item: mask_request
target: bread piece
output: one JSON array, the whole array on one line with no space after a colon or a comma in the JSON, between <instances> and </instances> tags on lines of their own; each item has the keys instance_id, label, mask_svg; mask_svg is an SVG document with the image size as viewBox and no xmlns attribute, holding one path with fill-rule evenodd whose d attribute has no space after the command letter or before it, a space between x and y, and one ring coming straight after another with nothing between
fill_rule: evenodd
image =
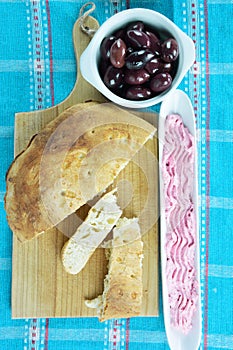
<instances>
[{"instance_id":1,"label":"bread piece","mask_svg":"<svg viewBox=\"0 0 233 350\"><path fill-rule=\"evenodd\" d=\"M117 200L115 193L114 195L115 190L114 190L104 195L92 208L91 208L85 221L80 225L75 233L65 244L62 250L62 262L66 271L71 274L77 274L83 269L90 257L112 229L122 214L122 211L116 202Z\"/></svg>"},{"instance_id":2,"label":"bread piece","mask_svg":"<svg viewBox=\"0 0 233 350\"><path fill-rule=\"evenodd\" d=\"M51 122L39 133L32 139L27 149L18 156L9 169L6 180L7 184L7 190L5 198L5 207L9 225L20 241L29 240L55 226L87 202L109 186L134 155L157 130L150 124L128 112L110 103L101 104L90 102L78 104L68 109Z\"/></svg>"},{"instance_id":3,"label":"bread piece","mask_svg":"<svg viewBox=\"0 0 233 350\"><path fill-rule=\"evenodd\" d=\"M101 322L113 318L125 318L140 315L142 300L142 294L143 290L142 275L143 243L140 234L140 229L137 218L130 219L124 218L119 220L113 231L113 246L109 251L109 260L108 273L105 278L104 283L104 289L103 294L92 300L86 300L85 302L86 306L97 309L97 315Z\"/></svg>"}]
</instances>

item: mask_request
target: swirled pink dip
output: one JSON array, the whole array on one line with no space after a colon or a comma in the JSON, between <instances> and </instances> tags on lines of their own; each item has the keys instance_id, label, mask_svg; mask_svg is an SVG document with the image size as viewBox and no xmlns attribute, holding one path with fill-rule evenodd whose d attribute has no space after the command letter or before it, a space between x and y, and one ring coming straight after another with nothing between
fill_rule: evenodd
<instances>
[{"instance_id":1,"label":"swirled pink dip","mask_svg":"<svg viewBox=\"0 0 233 350\"><path fill-rule=\"evenodd\" d=\"M194 210L193 200L194 182L194 142L193 137L184 125L180 116L176 114L167 116L165 123L165 142L163 150L162 167L162 171L164 184L166 229L166 255L167 259L166 266L166 276L167 282L171 324L176 328L187 334L192 327L192 322L198 299L198 285L195 267L196 231L196 214Z\"/></svg>"}]
</instances>

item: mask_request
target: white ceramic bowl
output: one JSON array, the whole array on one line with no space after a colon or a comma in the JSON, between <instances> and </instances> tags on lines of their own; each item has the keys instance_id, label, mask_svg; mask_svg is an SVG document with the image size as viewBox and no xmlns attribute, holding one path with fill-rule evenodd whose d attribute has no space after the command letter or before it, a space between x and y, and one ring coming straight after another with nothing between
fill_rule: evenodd
<instances>
[{"instance_id":1,"label":"white ceramic bowl","mask_svg":"<svg viewBox=\"0 0 233 350\"><path fill-rule=\"evenodd\" d=\"M151 106L160 103L169 94L176 89L187 72L194 62L195 58L195 50L193 41L170 20L168 18L161 14L152 10L141 8L136 8L120 12L111 17L105 22L102 24L93 37L90 43L83 53L80 58L80 66L81 72L84 78L104 95L109 100L119 105L130 108L142 108ZM122 98L110 91L101 79L98 68L98 63L101 59L100 54L100 46L103 39L124 26L133 21L142 21L147 25L162 33L165 32L170 34L167 35L175 38L179 46L179 59L177 71L170 88L157 96L146 100L135 101Z\"/></svg>"}]
</instances>

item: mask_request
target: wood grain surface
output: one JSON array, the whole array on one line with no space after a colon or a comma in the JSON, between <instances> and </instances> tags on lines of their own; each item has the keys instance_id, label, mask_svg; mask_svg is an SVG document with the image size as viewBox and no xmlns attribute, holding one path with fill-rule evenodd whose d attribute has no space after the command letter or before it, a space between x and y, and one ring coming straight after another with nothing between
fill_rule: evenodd
<instances>
[{"instance_id":1,"label":"wood grain surface","mask_svg":"<svg viewBox=\"0 0 233 350\"><path fill-rule=\"evenodd\" d=\"M89 210L87 204L75 214L66 219L59 227L51 230L35 239L22 244L13 236L13 262L12 285L12 318L67 317L94 317L94 310L90 309L85 306L84 300L96 297L103 291L103 282L107 269L104 248L98 248L85 267L78 275L70 275L62 268L60 253L68 235L75 231L76 215L83 219ZM141 312L141 316L158 316L158 190L157 137L147 142L146 146L134 158L116 180L118 185L122 203L125 207L124 214L129 217L138 215L143 233L144 249L143 272L143 302ZM31 137L39 131L49 122L67 108L77 103L89 100L105 101L103 96L83 79L77 66L77 80L72 92L63 102L46 110L15 114L15 155L19 154L27 145ZM77 62L82 52L89 43L89 37L80 30L79 21L76 21L73 32L73 39ZM133 111L138 115L156 126L157 122L156 114ZM87 25L91 27L98 25L95 19L89 16Z\"/></svg>"}]
</instances>

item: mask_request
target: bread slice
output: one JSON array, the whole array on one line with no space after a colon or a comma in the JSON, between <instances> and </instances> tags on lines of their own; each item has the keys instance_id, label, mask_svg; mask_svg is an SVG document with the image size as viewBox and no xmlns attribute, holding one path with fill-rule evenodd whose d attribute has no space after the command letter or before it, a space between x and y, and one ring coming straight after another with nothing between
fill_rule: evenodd
<instances>
[{"instance_id":1,"label":"bread slice","mask_svg":"<svg viewBox=\"0 0 233 350\"><path fill-rule=\"evenodd\" d=\"M78 104L66 110L46 126L43 130L33 137L25 151L16 157L9 170L6 178L7 188L5 199L5 207L9 225L20 241L28 240L33 238L55 226L110 185L135 154L154 134L156 130L152 125L130 113L110 103L101 104L92 102Z\"/></svg>"},{"instance_id":2,"label":"bread slice","mask_svg":"<svg viewBox=\"0 0 233 350\"><path fill-rule=\"evenodd\" d=\"M108 251L109 259L108 273L105 278L104 283L104 289L103 294L92 300L86 300L85 302L86 306L97 309L97 315L101 322L113 318L125 318L140 315L143 289L142 278L143 243L140 234L140 229L137 218L129 219L123 218L118 221L116 226L113 231L113 247Z\"/></svg>"},{"instance_id":3,"label":"bread slice","mask_svg":"<svg viewBox=\"0 0 233 350\"><path fill-rule=\"evenodd\" d=\"M62 250L62 262L66 271L71 274L77 274L82 270L96 249L106 237L107 235L112 229L117 222L121 215L122 211L116 202L117 200L115 193L114 195L115 190L114 190L104 195L90 210L87 217L84 222L80 225L75 233L65 244Z\"/></svg>"}]
</instances>

